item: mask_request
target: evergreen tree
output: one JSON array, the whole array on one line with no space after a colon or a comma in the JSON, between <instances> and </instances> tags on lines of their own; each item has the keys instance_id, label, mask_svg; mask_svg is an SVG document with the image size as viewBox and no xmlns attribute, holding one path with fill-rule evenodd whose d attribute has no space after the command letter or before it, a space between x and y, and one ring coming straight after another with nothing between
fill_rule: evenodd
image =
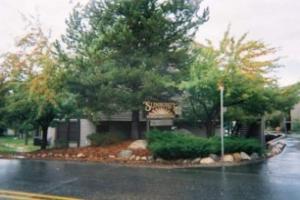
<instances>
[{"instance_id":1,"label":"evergreen tree","mask_svg":"<svg viewBox=\"0 0 300 200\"><path fill-rule=\"evenodd\" d=\"M208 19L208 9L200 10L201 1L193 0L100 0L91 2L85 8L76 8L67 23L67 32L62 39L63 43L57 44L57 48L61 59L70 72L69 83L70 88L79 95L79 100L85 108L94 113L102 112L107 113L130 110L132 114L132 138L140 137L138 128L139 118L139 112L142 107L142 102L146 100L167 100L175 89L175 83L187 72L186 68L188 61L189 45L199 26Z\"/></svg>"}]
</instances>

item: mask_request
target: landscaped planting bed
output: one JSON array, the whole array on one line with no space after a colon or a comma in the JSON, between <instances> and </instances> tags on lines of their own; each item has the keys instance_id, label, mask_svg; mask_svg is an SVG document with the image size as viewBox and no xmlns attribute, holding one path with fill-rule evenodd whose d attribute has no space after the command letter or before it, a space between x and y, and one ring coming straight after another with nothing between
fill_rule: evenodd
<instances>
[{"instance_id":1,"label":"landscaped planting bed","mask_svg":"<svg viewBox=\"0 0 300 200\"><path fill-rule=\"evenodd\" d=\"M153 130L147 134L148 146L154 157L162 158L167 160L184 159L191 159L199 157L205 157L212 154L220 155L221 149L221 141L219 137L207 138L203 138L178 132ZM225 149L225 153L244 152L248 154L256 153L260 155L264 152L258 140L254 139L250 139L234 137L225 137L224 142Z\"/></svg>"}]
</instances>

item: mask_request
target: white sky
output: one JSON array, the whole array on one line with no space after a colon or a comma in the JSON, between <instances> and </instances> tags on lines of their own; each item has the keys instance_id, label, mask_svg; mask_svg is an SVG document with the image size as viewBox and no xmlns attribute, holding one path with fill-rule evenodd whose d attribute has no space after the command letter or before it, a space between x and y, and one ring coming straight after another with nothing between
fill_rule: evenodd
<instances>
[{"instance_id":1,"label":"white sky","mask_svg":"<svg viewBox=\"0 0 300 200\"><path fill-rule=\"evenodd\" d=\"M238 36L249 31L249 38L262 40L274 47L280 48L278 56L283 57L280 63L286 66L277 71L276 75L279 79L280 85L286 85L300 81L300 56L297 55L300 53L300 0L205 0L204 5L210 6L210 20L201 27L197 36L197 40L202 40L206 38L217 41L221 38L229 23L231 24L231 32ZM27 15L34 15L39 14L41 23L45 29L51 29L53 37L58 37L65 29L65 21L76 2L87 2L87 0L0 0L0 53L7 51L13 47L15 38L23 33L24 29L24 21L22 20L21 13Z\"/></svg>"}]
</instances>

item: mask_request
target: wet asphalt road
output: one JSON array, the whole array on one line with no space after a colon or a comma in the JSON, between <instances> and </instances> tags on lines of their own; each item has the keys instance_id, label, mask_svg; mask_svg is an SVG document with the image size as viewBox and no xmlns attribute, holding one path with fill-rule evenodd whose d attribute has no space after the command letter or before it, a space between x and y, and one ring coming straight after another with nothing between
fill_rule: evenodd
<instances>
[{"instance_id":1,"label":"wet asphalt road","mask_svg":"<svg viewBox=\"0 0 300 200\"><path fill-rule=\"evenodd\" d=\"M120 200L125 199L135 200L150 199L170 199L175 200L179 199L214 200L298 200L300 199L300 138L292 137L286 138L287 148L281 154L262 163L236 167L201 169L156 169L134 168L92 163L81 163L54 161L3 160L0 160L0 189L23 191L57 195L70 196L86 199L116 199Z\"/></svg>"}]
</instances>

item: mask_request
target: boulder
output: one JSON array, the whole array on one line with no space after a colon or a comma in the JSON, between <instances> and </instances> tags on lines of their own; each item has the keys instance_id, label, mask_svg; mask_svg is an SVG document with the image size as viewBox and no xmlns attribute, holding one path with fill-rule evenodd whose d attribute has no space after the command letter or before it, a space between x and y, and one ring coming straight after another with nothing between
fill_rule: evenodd
<instances>
[{"instance_id":1,"label":"boulder","mask_svg":"<svg viewBox=\"0 0 300 200\"><path fill-rule=\"evenodd\" d=\"M147 161L147 157L146 156L142 156L141 159L143 161Z\"/></svg>"},{"instance_id":2,"label":"boulder","mask_svg":"<svg viewBox=\"0 0 300 200\"><path fill-rule=\"evenodd\" d=\"M137 161L138 161L142 158L140 156L136 156L135 159Z\"/></svg>"},{"instance_id":3,"label":"boulder","mask_svg":"<svg viewBox=\"0 0 300 200\"><path fill-rule=\"evenodd\" d=\"M223 160L225 162L234 162L234 157L230 154L226 154L228 155L224 155Z\"/></svg>"},{"instance_id":4,"label":"boulder","mask_svg":"<svg viewBox=\"0 0 300 200\"><path fill-rule=\"evenodd\" d=\"M190 162L191 161L186 159L181 162L184 164L189 164Z\"/></svg>"},{"instance_id":5,"label":"boulder","mask_svg":"<svg viewBox=\"0 0 300 200\"><path fill-rule=\"evenodd\" d=\"M117 156L113 155L109 155L110 160L111 159L113 159Z\"/></svg>"},{"instance_id":6,"label":"boulder","mask_svg":"<svg viewBox=\"0 0 300 200\"><path fill-rule=\"evenodd\" d=\"M137 140L133 142L128 146L128 149L136 150L137 149L147 149L147 141L145 140Z\"/></svg>"},{"instance_id":7,"label":"boulder","mask_svg":"<svg viewBox=\"0 0 300 200\"><path fill-rule=\"evenodd\" d=\"M156 162L163 162L165 161L161 158L158 158L157 157Z\"/></svg>"},{"instance_id":8,"label":"boulder","mask_svg":"<svg viewBox=\"0 0 300 200\"><path fill-rule=\"evenodd\" d=\"M233 155L234 159L236 162L240 162L242 159L240 153L234 153Z\"/></svg>"},{"instance_id":9,"label":"boulder","mask_svg":"<svg viewBox=\"0 0 300 200\"><path fill-rule=\"evenodd\" d=\"M130 157L133 153L133 151L129 150L123 150L119 152L118 157L121 158L125 158L126 159L130 158Z\"/></svg>"},{"instance_id":10,"label":"boulder","mask_svg":"<svg viewBox=\"0 0 300 200\"><path fill-rule=\"evenodd\" d=\"M254 152L254 153L251 154L251 160L255 160L259 159L259 155L258 154Z\"/></svg>"},{"instance_id":11,"label":"boulder","mask_svg":"<svg viewBox=\"0 0 300 200\"><path fill-rule=\"evenodd\" d=\"M210 157L206 157L206 158L201 159L200 164L211 164L215 163L215 160Z\"/></svg>"},{"instance_id":12,"label":"boulder","mask_svg":"<svg viewBox=\"0 0 300 200\"><path fill-rule=\"evenodd\" d=\"M191 161L191 164L199 164L201 160L200 156L199 158L195 158L195 159Z\"/></svg>"},{"instance_id":13,"label":"boulder","mask_svg":"<svg viewBox=\"0 0 300 200\"><path fill-rule=\"evenodd\" d=\"M251 158L247 153L243 152L240 153L241 159L242 160L251 160Z\"/></svg>"},{"instance_id":14,"label":"boulder","mask_svg":"<svg viewBox=\"0 0 300 200\"><path fill-rule=\"evenodd\" d=\"M215 161L219 161L220 159L220 157L218 155L214 154L210 154L209 157L213 159Z\"/></svg>"},{"instance_id":15,"label":"boulder","mask_svg":"<svg viewBox=\"0 0 300 200\"><path fill-rule=\"evenodd\" d=\"M136 156L135 155L131 155L129 159L130 160L135 160Z\"/></svg>"},{"instance_id":16,"label":"boulder","mask_svg":"<svg viewBox=\"0 0 300 200\"><path fill-rule=\"evenodd\" d=\"M79 158L85 158L86 156L82 153L78 153L76 157ZM61 157L60 155L59 157Z\"/></svg>"}]
</instances>

